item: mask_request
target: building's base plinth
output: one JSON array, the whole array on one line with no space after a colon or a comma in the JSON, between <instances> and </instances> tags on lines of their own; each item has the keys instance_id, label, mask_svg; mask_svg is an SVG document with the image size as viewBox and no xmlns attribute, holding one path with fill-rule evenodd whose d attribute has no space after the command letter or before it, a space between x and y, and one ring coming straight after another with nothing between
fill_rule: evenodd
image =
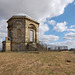
<instances>
[{"instance_id":1,"label":"building's base plinth","mask_svg":"<svg viewBox=\"0 0 75 75\"><path fill-rule=\"evenodd\" d=\"M14 49L10 51L46 51L47 49L41 45L39 44L33 43L29 43L25 46L23 46L19 48L12 48Z\"/></svg>"}]
</instances>

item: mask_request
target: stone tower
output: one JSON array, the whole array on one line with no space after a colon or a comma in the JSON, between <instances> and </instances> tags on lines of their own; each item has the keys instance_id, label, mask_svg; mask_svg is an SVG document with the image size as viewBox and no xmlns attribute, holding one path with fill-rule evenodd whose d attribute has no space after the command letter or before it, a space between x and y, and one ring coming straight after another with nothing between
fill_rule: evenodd
<instances>
[{"instance_id":1,"label":"stone tower","mask_svg":"<svg viewBox=\"0 0 75 75\"><path fill-rule=\"evenodd\" d=\"M39 44L38 32L39 24L38 22L32 19L27 16L14 16L12 17L7 21L8 25L7 29L8 27L8 39L6 39L6 41L9 40L10 41L9 44L10 47L9 50L14 51L22 51L20 50L24 51L29 49L28 48L29 46L31 49L30 45L34 47L37 45L35 44ZM8 42L3 42L3 46L6 46L6 43Z\"/></svg>"}]
</instances>

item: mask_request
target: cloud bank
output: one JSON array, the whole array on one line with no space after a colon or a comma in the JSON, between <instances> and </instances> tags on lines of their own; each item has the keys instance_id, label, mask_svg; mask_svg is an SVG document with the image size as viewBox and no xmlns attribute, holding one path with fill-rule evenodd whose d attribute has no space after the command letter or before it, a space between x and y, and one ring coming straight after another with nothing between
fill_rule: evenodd
<instances>
[{"instance_id":1,"label":"cloud bank","mask_svg":"<svg viewBox=\"0 0 75 75\"><path fill-rule=\"evenodd\" d=\"M67 28L66 24L68 23L65 21L61 23L57 23L55 27L54 26L54 30L59 31L57 32L62 32L66 30Z\"/></svg>"},{"instance_id":2,"label":"cloud bank","mask_svg":"<svg viewBox=\"0 0 75 75\"><path fill-rule=\"evenodd\" d=\"M68 4L73 2L75 0L46 0L48 1L44 0L0 0L0 17L5 18L10 18L12 15L20 13L24 13L27 14L37 20L44 19L42 18L47 18L50 17L48 18L54 17L60 15L64 13L64 9Z\"/></svg>"},{"instance_id":3,"label":"cloud bank","mask_svg":"<svg viewBox=\"0 0 75 75\"><path fill-rule=\"evenodd\" d=\"M5 37L6 35L7 30L6 29L7 26L6 21L8 19L15 14L24 13L30 16L34 19L40 22L39 32L40 34L38 35L43 36L47 37L46 38L40 37L40 39L45 40L47 41L47 39L50 39L48 41L51 41L54 39L54 41L58 40L59 37L55 35L45 35L45 32L49 31L50 29L48 25L43 23L45 22L48 17L49 19L53 17L58 16L64 13L64 10L66 6L74 1L75 0L0 0L0 37ZM55 24L51 22L53 26ZM58 27L58 24L57 25Z\"/></svg>"},{"instance_id":4,"label":"cloud bank","mask_svg":"<svg viewBox=\"0 0 75 75\"><path fill-rule=\"evenodd\" d=\"M49 23L49 24L54 26L56 23L56 21L52 20L47 22Z\"/></svg>"},{"instance_id":5,"label":"cloud bank","mask_svg":"<svg viewBox=\"0 0 75 75\"><path fill-rule=\"evenodd\" d=\"M64 39L75 39L75 33L71 32L66 34L65 35Z\"/></svg>"}]
</instances>

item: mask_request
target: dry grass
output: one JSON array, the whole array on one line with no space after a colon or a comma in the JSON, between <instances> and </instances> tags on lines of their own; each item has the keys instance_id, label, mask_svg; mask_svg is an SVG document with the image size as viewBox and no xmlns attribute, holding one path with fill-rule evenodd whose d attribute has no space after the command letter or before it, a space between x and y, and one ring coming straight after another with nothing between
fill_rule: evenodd
<instances>
[{"instance_id":1,"label":"dry grass","mask_svg":"<svg viewBox=\"0 0 75 75\"><path fill-rule=\"evenodd\" d=\"M71 52L65 51L67 52L8 52L0 53L0 75L75 75L75 54Z\"/></svg>"}]
</instances>

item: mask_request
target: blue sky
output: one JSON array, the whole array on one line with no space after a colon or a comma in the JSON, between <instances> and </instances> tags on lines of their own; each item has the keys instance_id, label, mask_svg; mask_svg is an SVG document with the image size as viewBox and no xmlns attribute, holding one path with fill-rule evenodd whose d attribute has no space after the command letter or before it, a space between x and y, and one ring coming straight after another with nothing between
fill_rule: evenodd
<instances>
[{"instance_id":1,"label":"blue sky","mask_svg":"<svg viewBox=\"0 0 75 75\"><path fill-rule=\"evenodd\" d=\"M53 41L50 43L61 42L68 40L66 39L64 39L64 35L70 32L70 31L57 32L57 31L53 29L55 27L50 24L48 24L48 21L53 20L57 22L55 23L60 23L66 21L67 22L66 26L68 27L66 28L70 28L71 25L75 25L75 4L73 3L71 4L70 4L65 8L64 13L56 17L50 18L52 19L47 19L45 23L46 25L47 23L50 29L49 31L45 32L45 35L49 35L52 34L60 37L59 38L57 41ZM73 32L72 30L71 32ZM74 40L73 38L72 40ZM75 30L75 27L74 28Z\"/></svg>"},{"instance_id":2,"label":"blue sky","mask_svg":"<svg viewBox=\"0 0 75 75\"><path fill-rule=\"evenodd\" d=\"M40 40L48 44L57 45L64 45L69 47L70 48L75 47L75 0L22 0L24 1L20 0L0 0L0 48L2 44L2 42L7 35L7 25L6 21L12 16L16 14L22 15L25 14L23 15L28 15L40 23L39 28L39 40Z\"/></svg>"}]
</instances>

